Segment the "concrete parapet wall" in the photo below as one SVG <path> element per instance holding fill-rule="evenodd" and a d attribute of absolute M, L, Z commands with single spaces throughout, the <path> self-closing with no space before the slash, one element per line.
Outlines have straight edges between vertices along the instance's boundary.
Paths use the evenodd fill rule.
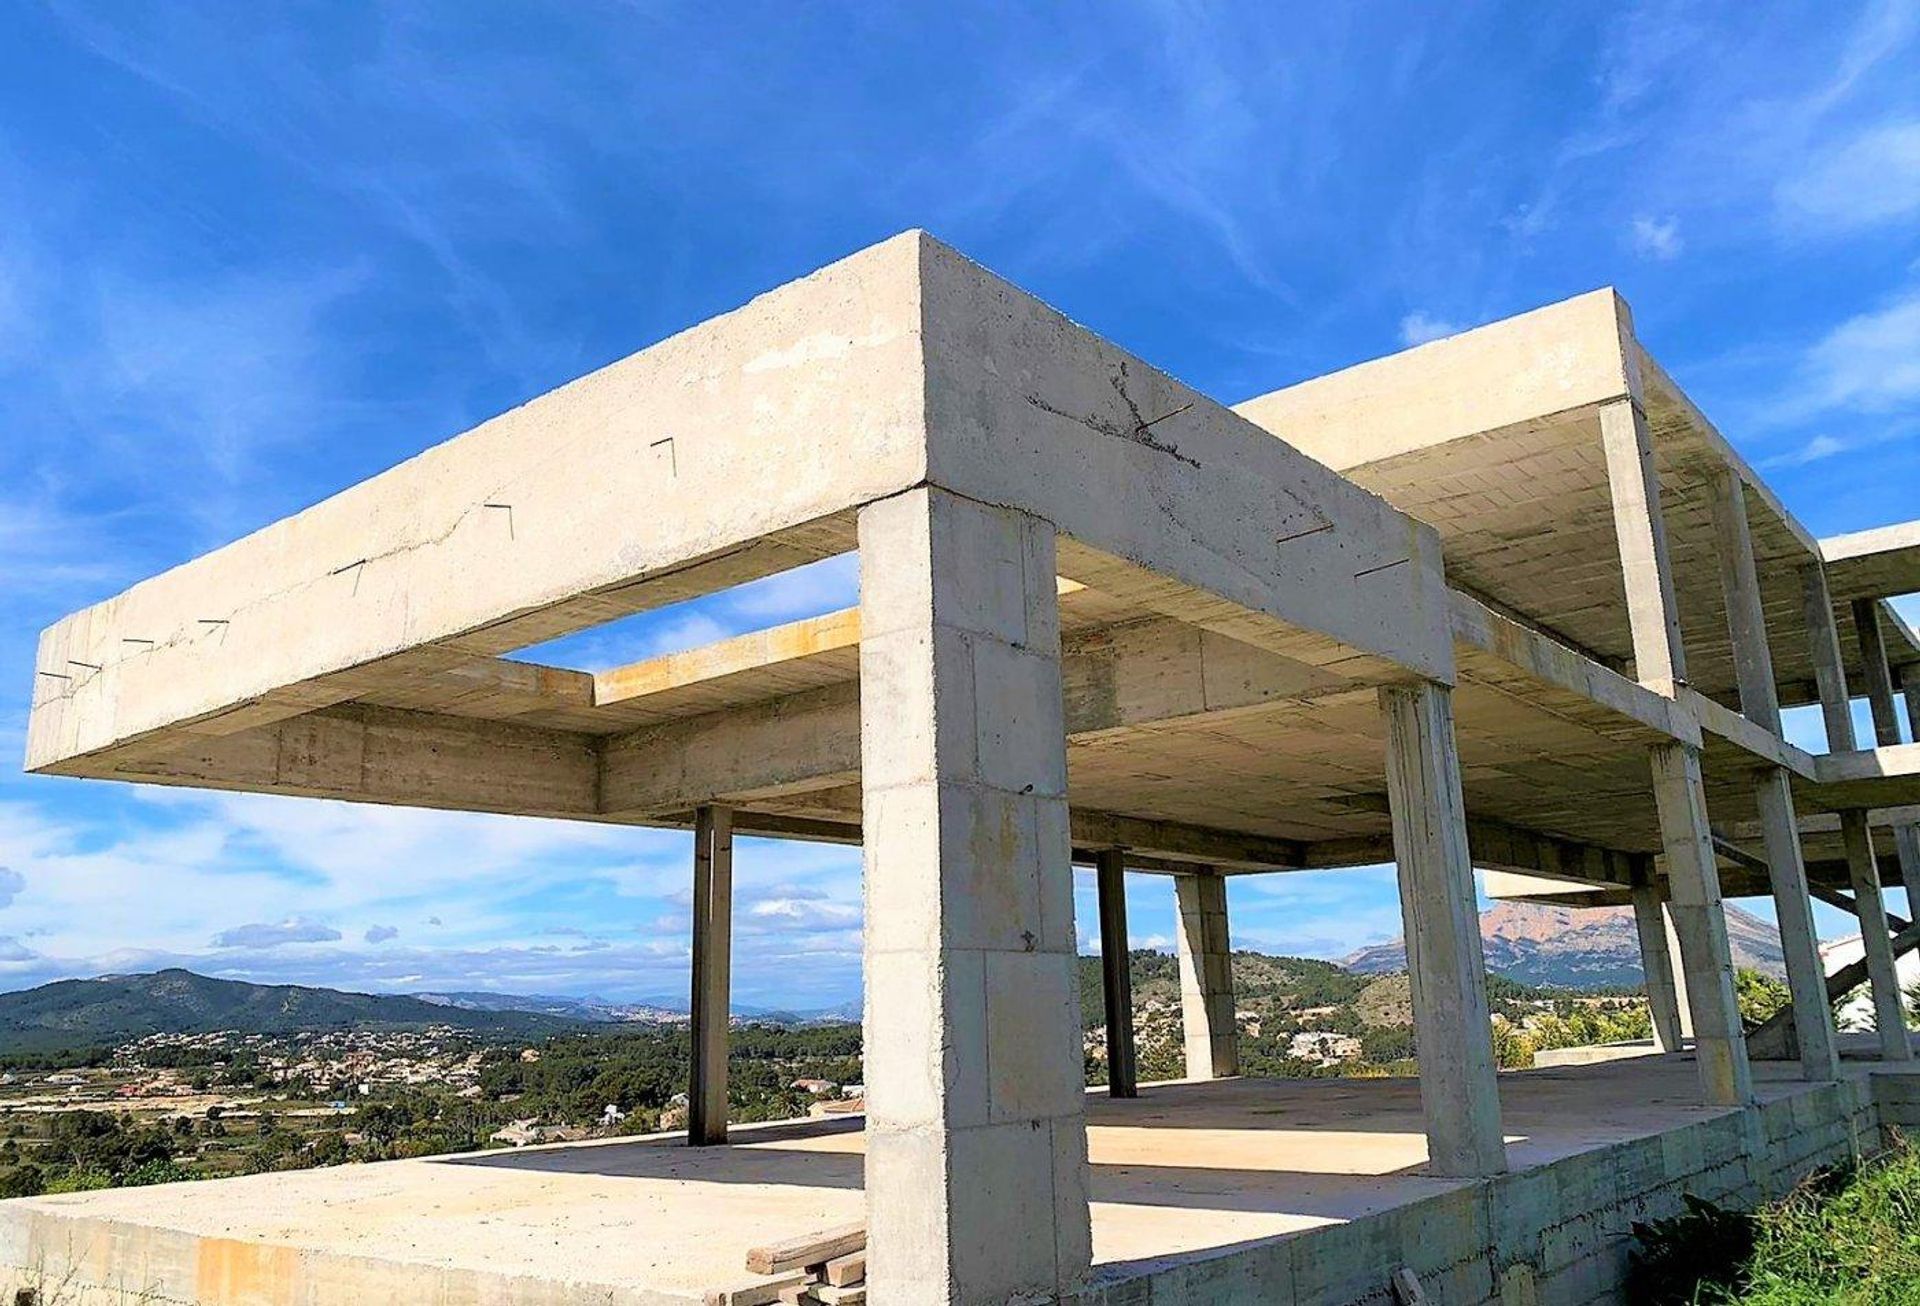
<path fill-rule="evenodd" d="M 1313 1303 L 1317 1306 L 1394 1306 L 1389 1278 L 1402 1266 L 1413 1269 L 1431 1300 L 1454 1306 L 1568 1306 L 1620 1301 L 1633 1241 L 1631 1224 L 1680 1214 L 1688 1193 L 1728 1206 L 1750 1207 L 1783 1194 L 1813 1170 L 1877 1151 L 1897 1128 L 1920 1128 L 1920 1074 L 1877 1074 L 1807 1089 L 1765 1104 L 1503 1175 L 1357 1220 L 1263 1243 L 1151 1266 L 1111 1266 L 1075 1300 L 1082 1306 L 1160 1306 L 1171 1303 Z"/>

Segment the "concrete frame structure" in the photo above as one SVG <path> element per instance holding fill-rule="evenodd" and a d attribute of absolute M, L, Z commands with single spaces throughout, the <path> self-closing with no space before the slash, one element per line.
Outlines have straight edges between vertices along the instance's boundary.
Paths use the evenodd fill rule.
<path fill-rule="evenodd" d="M 1920 682 L 1920 647 L 1884 598 L 1920 588 L 1920 534 L 1815 542 L 1640 346 L 1622 300 L 1597 292 L 1228 408 L 1166 377 L 917 231 L 892 239 L 520 407 L 330 500 L 56 624 L 42 638 L 27 765 L 42 772 L 696 830 L 693 1143 L 724 1141 L 731 833 L 860 842 L 865 863 L 866 1199 L 874 1299 L 891 1303 L 1066 1299 L 1092 1267 L 1070 865 L 1097 861 L 1106 901 L 1125 868 L 1175 876 L 1189 1076 L 1237 1073 L 1227 876 L 1395 861 L 1406 923 L 1429 1175 L 1485 1182 L 1507 1170 L 1471 871 L 1483 868 L 1495 893 L 1635 905 L 1663 1047 L 1689 1040 L 1706 1104 L 1747 1110 L 1755 1085 L 1734 999 L 1722 894 L 1774 894 L 1797 1008 L 1795 1056 L 1810 1080 L 1839 1073 L 1807 894 L 1852 887 L 1884 1021 L 1892 962 L 1875 855 L 1906 847 L 1920 788 L 1920 748 L 1883 729 L 1871 750 L 1841 731 L 1850 679 L 1870 689 L 1878 722 Z M 529 644 L 858 549 L 860 607 L 596 675 L 507 658 Z M 1781 737 L 1780 708 L 1814 701 L 1827 712 L 1830 751 L 1811 756 Z M 1108 1003 L 1117 1072 L 1132 1077 L 1126 1002 Z M 1836 601 L 1859 619 L 1851 655 L 1837 637 Z M 1102 934 L 1124 964 L 1124 910 Z"/>

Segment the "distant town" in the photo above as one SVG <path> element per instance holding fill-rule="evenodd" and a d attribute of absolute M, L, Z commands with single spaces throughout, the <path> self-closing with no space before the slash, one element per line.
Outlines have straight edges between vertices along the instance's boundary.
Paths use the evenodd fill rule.
<path fill-rule="evenodd" d="M 212 980 L 182 971 L 50 985 L 0 999 L 0 1195 L 17 1196 L 669 1131 L 685 1127 L 688 1038 L 683 1016 L 663 1008 L 617 1018 L 565 1019 L 553 1002 L 481 994 L 434 1002 Z M 1248 1074 L 1288 1077 L 1411 1074 L 1416 1066 L 1409 985 L 1390 950 L 1346 965 L 1243 951 L 1233 957 L 1243 1070 Z M 859 1024 L 840 1018 L 738 1015 L 731 1045 L 730 1106 L 737 1121 L 858 1115 L 864 1109 Z M 1502 1066 L 1520 1067 L 1559 1048 L 1639 1039 L 1650 1033 L 1646 1003 L 1631 982 L 1595 988 L 1531 985 L 1497 977 L 1492 982 L 1494 1040 Z M 1164 952 L 1133 952 L 1136 1040 L 1143 1079 L 1172 1079 L 1184 1074 L 1177 960 Z M 1106 1040 L 1097 957 L 1082 958 L 1083 1045 L 1088 1083 L 1106 1079 Z M 1744 1014 L 1757 1024 L 1786 998 L 1778 981 L 1750 969 L 1741 973 Z M 156 1028 L 210 1022 L 231 1028 Z"/>

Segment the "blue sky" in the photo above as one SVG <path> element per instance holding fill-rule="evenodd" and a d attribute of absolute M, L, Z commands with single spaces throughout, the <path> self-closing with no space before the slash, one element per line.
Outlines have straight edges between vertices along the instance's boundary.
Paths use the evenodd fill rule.
<path fill-rule="evenodd" d="M 963 6 L 795 6 L 547 5 L 19 5 L 0 7 L 0 755 L 19 757 L 38 630 L 60 615 L 323 497 L 522 400 L 905 227 L 924 226 L 1123 345 L 1227 402 L 1610 282 L 1630 298 L 1642 337 L 1817 534 L 1914 517 L 1920 431 L 1920 9 L 1913 4 L 1741 7 L 1676 4 L 1268 6 L 1038 6 L 972 17 Z M 678 994 L 686 982 L 685 836 L 23 777 L 0 767 L 0 986 L 179 961 L 211 973 L 382 988 Z M 743 842 L 736 992 L 741 1002 L 824 1006 L 857 989 L 859 868 L 846 850 Z M 1399 931 L 1388 871 L 1237 881 L 1234 926 L 1242 944 L 1333 955 Z M 850 600 L 852 572 L 839 564 L 568 643 L 577 666 L 667 649 Z M 1142 943 L 1171 935 L 1166 882 L 1136 876 L 1133 929 Z"/>

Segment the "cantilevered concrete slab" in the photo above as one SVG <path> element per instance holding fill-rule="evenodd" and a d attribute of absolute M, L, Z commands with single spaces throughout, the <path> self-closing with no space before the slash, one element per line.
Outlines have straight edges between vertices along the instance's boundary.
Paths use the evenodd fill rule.
<path fill-rule="evenodd" d="M 1188 913 L 1190 1074 L 1230 1074 L 1236 1044 L 1224 875 L 1398 862 L 1426 1072 L 1410 1163 L 1436 1181 L 1495 1175 L 1512 1160 L 1494 1089 L 1468 863 L 1634 902 L 1676 939 L 1674 1020 L 1694 1038 L 1695 1097 L 1742 1111 L 1757 1092 L 1735 1017 L 1720 895 L 1764 886 L 1803 924 L 1808 893 L 1847 894 L 1868 919 L 1882 883 L 1920 873 L 1911 823 L 1885 814 L 1920 806 L 1920 749 L 1888 731 L 1901 669 L 1920 655 L 1875 577 L 1814 541 L 1638 342 L 1625 303 L 1606 290 L 1227 408 L 1156 371 L 920 233 L 906 233 L 551 393 L 295 516 L 63 620 L 42 637 L 27 764 L 46 773 L 695 829 L 699 845 L 702 1142 L 725 1138 L 726 831 L 862 843 L 866 852 L 869 1135 L 864 1178 L 876 1297 L 891 1302 L 1071 1298 L 1101 1247 L 1100 1184 L 1080 1095 L 1070 863 L 1176 874 Z M 862 606 L 594 675 L 510 656 L 557 636 L 857 549 Z M 1811 755 L 1780 738 L 1780 705 L 1821 703 L 1831 746 Z M 1788 947 L 1797 992 L 1819 991 L 1810 929 Z M 1852 738 L 1849 693 L 1875 696 L 1874 748 Z M 1802 1072 L 1830 1078 L 1832 1048 L 1802 1031 Z M 1856 555 L 1896 560 L 1898 540 Z"/>
<path fill-rule="evenodd" d="M 1880 598 L 1920 592 L 1920 520 L 1908 522 L 1820 539 L 1819 545 L 1835 599 Z"/>

